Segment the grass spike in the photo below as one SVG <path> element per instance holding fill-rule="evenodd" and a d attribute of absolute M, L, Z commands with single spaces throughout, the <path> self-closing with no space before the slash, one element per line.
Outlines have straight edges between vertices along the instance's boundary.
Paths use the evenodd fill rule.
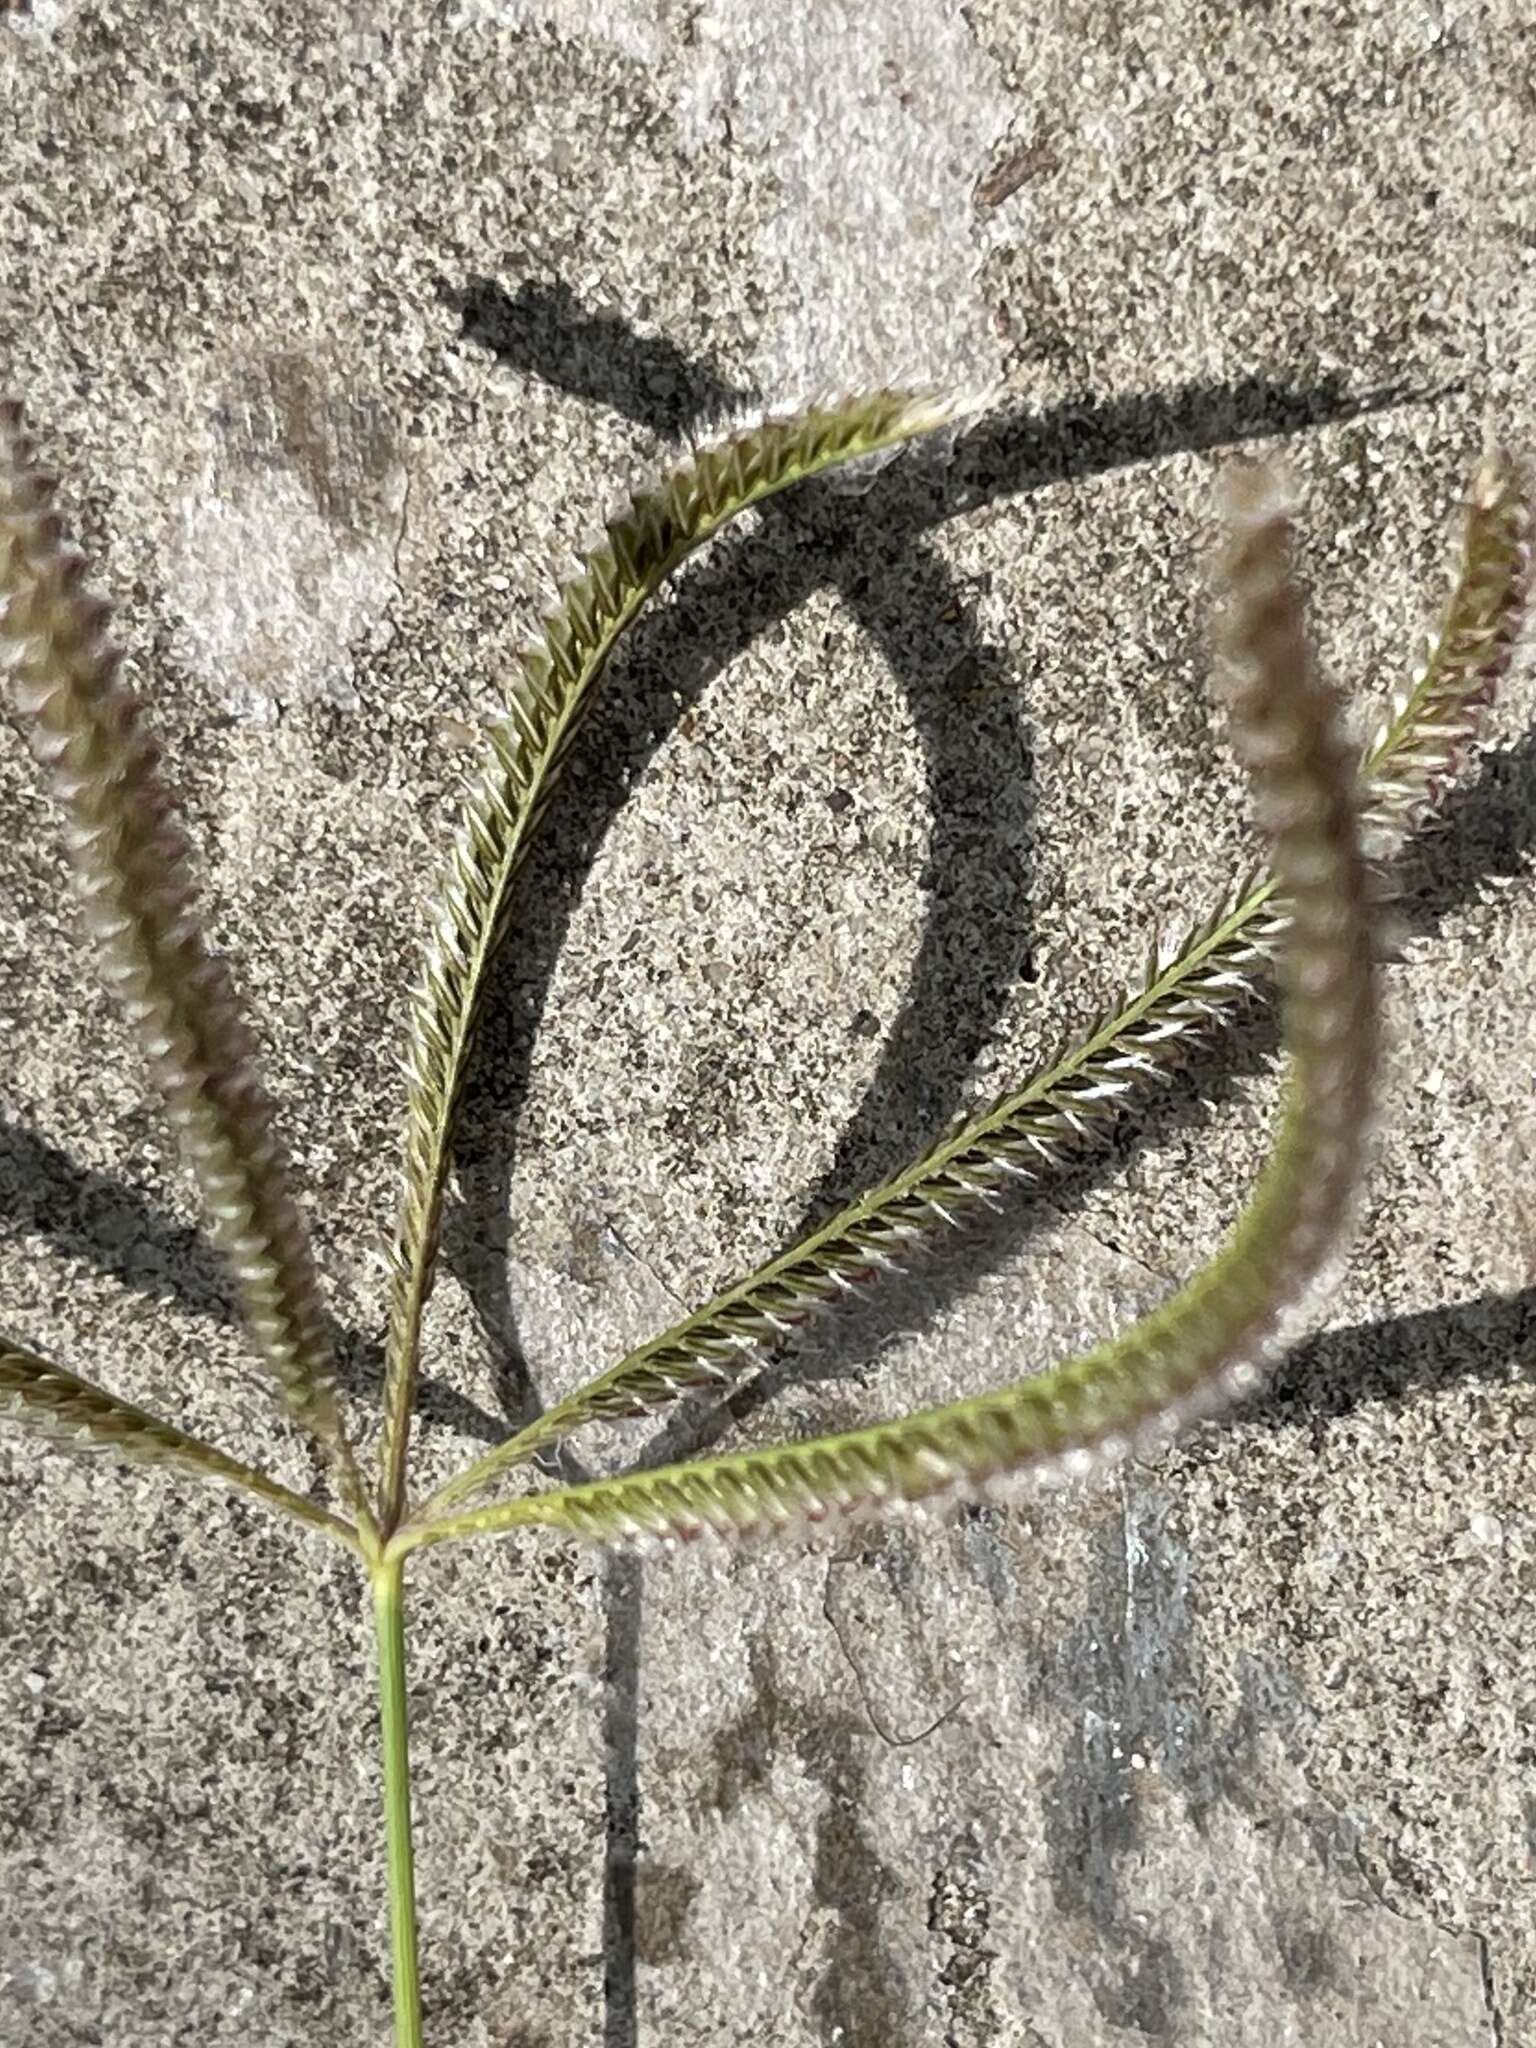
<path fill-rule="evenodd" d="M 211 1484 L 251 1494 L 291 1518 L 324 1531 L 356 1549 L 356 1537 L 348 1524 L 274 1479 L 158 1417 L 49 1362 L 10 1339 L 0 1336 L 0 1420 L 34 1434 L 56 1449 L 72 1454 L 102 1454 L 133 1465 L 166 1467 Z"/>
<path fill-rule="evenodd" d="M 412 1016 L 410 1065 L 417 1079 L 408 1092 L 403 1185 L 393 1257 L 380 1480 L 380 1514 L 387 1529 L 405 1510 L 405 1468 L 423 1314 L 434 1276 L 452 1137 L 488 972 L 506 931 L 512 886 L 552 792 L 583 711 L 620 635 L 671 573 L 731 519 L 762 499 L 812 475 L 961 421 L 980 409 L 988 397 L 886 389 L 739 426 L 721 446 L 705 449 L 632 499 L 612 520 L 600 550 L 616 564 L 607 603 L 599 597 L 600 579 L 577 568 L 509 686 L 509 708 L 493 731 L 490 761 L 465 811 Z"/>
<path fill-rule="evenodd" d="M 256 1075 L 251 1041 L 227 970 L 202 942 L 185 838 L 159 771 L 157 749 L 139 726 L 140 706 L 118 680 L 119 652 L 104 639 L 108 607 L 83 591 L 83 559 L 67 548 L 18 406 L 0 404 L 0 660 L 66 819 L 66 840 L 103 977 L 127 1010 L 211 1219 L 213 1239 L 234 1268 L 248 1329 L 286 1404 L 326 1455 L 338 1491 L 354 1513 L 366 1513 L 361 1483 L 342 1422 L 319 1287 L 301 1214 L 290 1193 L 270 1103 Z"/>
<path fill-rule="evenodd" d="M 1530 556 L 1529 479 L 1506 452 L 1495 449 L 1486 454 L 1475 471 L 1464 500 L 1461 558 L 1437 631 L 1431 636 L 1423 664 L 1374 737 L 1361 766 L 1368 792 L 1364 815 L 1368 845 L 1377 859 L 1393 856 L 1410 833 L 1424 822 L 1474 743 L 1521 624 L 1528 595 Z"/>

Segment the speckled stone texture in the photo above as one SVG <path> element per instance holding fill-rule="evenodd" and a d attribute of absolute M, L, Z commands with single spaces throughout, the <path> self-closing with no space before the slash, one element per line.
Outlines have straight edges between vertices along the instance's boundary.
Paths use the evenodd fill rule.
<path fill-rule="evenodd" d="M 0 385 L 22 397 L 105 584 L 203 852 L 214 934 L 238 956 L 330 1284 L 358 1431 L 373 1439 L 406 983 L 475 733 L 562 557 L 628 476 L 723 410 L 896 373 L 1009 381 L 1013 411 L 956 453 L 784 500 L 692 567 L 611 675 L 526 880 L 473 1091 L 429 1344 L 418 1472 L 441 1479 L 528 1401 L 574 1385 L 1031 1063 L 1140 966 L 1152 928 L 1197 915 L 1250 851 L 1239 788 L 1204 695 L 1211 478 L 1228 446 L 1280 445 L 1306 489 L 1305 565 L 1322 655 L 1365 708 L 1403 677 L 1442 588 L 1455 496 L 1486 432 L 1536 447 L 1536 19 L 1523 4 L 941 0 L 525 0 L 315 6 L 307 0 L 14 0 L 0 16 Z M 1536 1479 L 1532 1027 L 1536 1006 L 1536 693 L 1525 670 L 1504 697 L 1489 766 L 1405 873 L 1384 1129 L 1355 1252 L 1311 1339 L 1260 1401 L 1094 1488 L 801 1551 L 637 1565 L 534 1540 L 432 1554 L 411 1577 L 428 2039 L 433 2048 L 1368 2048 L 1531 2048 L 1536 2041 Z M 8 2048 L 383 2045 L 389 2001 L 369 1655 L 358 1576 L 338 1554 L 221 1497 L 41 1455 L 0 1446 L 0 2041 Z M 0 1301 L 17 1335 L 308 1486 L 316 1473 L 255 1377 L 162 1126 L 79 940 L 54 821 L 11 723 L 0 738 Z M 1218 1242 L 1260 1160 L 1276 1100 L 1263 1029 L 1249 1029 L 1097 1157 L 870 1317 L 837 1326 L 740 1410 L 733 1441 L 765 1441 L 984 1387 L 1091 1340 L 1160 1296 Z M 581 1446 L 594 1466 L 688 1440 L 653 1423 Z"/>

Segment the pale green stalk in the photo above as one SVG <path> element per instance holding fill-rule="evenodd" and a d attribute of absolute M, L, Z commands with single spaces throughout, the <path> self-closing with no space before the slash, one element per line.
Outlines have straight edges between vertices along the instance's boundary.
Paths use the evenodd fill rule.
<path fill-rule="evenodd" d="M 371 1574 L 376 1641 L 391 1937 L 395 2048 L 422 2048 L 422 2021 L 419 1979 L 409 1753 L 408 1700 L 405 1666 L 403 1560 L 376 1561 Z"/>

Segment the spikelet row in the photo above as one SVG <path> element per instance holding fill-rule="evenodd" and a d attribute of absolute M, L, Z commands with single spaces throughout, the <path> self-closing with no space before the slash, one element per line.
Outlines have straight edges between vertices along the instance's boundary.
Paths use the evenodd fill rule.
<path fill-rule="evenodd" d="M 1461 562 L 1436 633 L 1409 688 L 1397 695 L 1365 755 L 1363 770 L 1367 791 L 1364 819 L 1367 847 L 1376 859 L 1391 858 L 1412 831 L 1424 824 L 1475 743 L 1523 621 L 1528 594 L 1530 558 L 1530 511 L 1527 478 L 1506 454 L 1492 450 L 1475 471 L 1464 504 Z"/>
<path fill-rule="evenodd" d="M 252 1494 L 285 1513 L 334 1534 L 346 1534 L 345 1525 L 308 1500 L 207 1443 L 43 1359 L 27 1349 L 0 1336 L 0 1417 L 59 1448 L 76 1454 L 96 1452 L 135 1465 L 167 1467 L 209 1483 Z"/>
<path fill-rule="evenodd" d="M 423 1310 L 432 1285 L 452 1134 L 489 967 L 506 934 L 514 881 L 549 801 L 584 709 L 620 635 L 675 568 L 740 512 L 801 480 L 955 424 L 977 409 L 984 399 L 885 389 L 872 394 L 815 404 L 792 416 L 743 425 L 636 495 L 609 520 L 605 534 L 560 593 L 508 690 L 508 708 L 490 732 L 491 759 L 471 795 L 451 856 L 441 904 L 413 1008 L 406 1063 L 408 1097 L 402 1197 L 393 1249 L 382 1489 L 384 1520 L 392 1523 L 403 1502 L 405 1461 Z"/>
<path fill-rule="evenodd" d="M 105 639 L 107 607 L 85 593 L 83 560 L 65 545 L 51 506 L 53 483 L 40 475 L 17 406 L 0 406 L 0 652 L 33 746 L 67 818 L 67 843 L 103 977 L 125 1008 L 166 1104 L 181 1149 L 199 1185 L 218 1245 L 233 1266 L 251 1336 L 293 1413 L 324 1448 L 343 1496 L 355 1511 L 363 1498 L 342 1424 L 321 1302 L 305 1227 L 289 1188 L 270 1103 L 256 1074 L 251 1043 L 227 971 L 201 940 L 186 844 L 159 773 L 156 746 L 138 727 L 139 706 L 118 679 L 119 654 Z"/>

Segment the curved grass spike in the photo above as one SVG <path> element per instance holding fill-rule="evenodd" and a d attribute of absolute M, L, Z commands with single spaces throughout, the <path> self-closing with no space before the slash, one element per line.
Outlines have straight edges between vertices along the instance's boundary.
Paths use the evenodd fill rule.
<path fill-rule="evenodd" d="M 54 1448 L 72 1454 L 102 1454 L 130 1464 L 169 1467 L 203 1481 L 252 1494 L 290 1517 L 334 1536 L 355 1549 L 357 1540 L 348 1524 L 263 1473 L 153 1415 L 60 1368 L 4 1337 L 0 1337 L 0 1419 L 37 1435 Z"/>
<path fill-rule="evenodd" d="M 1229 596 L 1218 630 L 1233 738 L 1253 780 L 1261 821 L 1274 838 L 1276 874 L 1289 908 L 1279 959 L 1291 1070 L 1282 1130 L 1253 1198 L 1224 1249 L 1164 1306 L 1082 1358 L 999 1391 L 891 1422 L 791 1446 L 721 1457 L 546 1492 L 401 1528 L 390 1547 L 394 1555 L 444 1541 L 538 1524 L 605 1541 L 733 1536 L 981 1486 L 1020 1468 L 1111 1454 L 1149 1425 L 1161 1427 L 1246 1383 L 1275 1346 L 1280 1320 L 1335 1247 L 1359 1168 L 1372 1101 L 1376 1045 L 1371 884 L 1358 833 L 1356 779 L 1336 729 L 1334 693 L 1313 672 L 1288 563 L 1288 526 L 1281 491 L 1270 471 L 1243 468 L 1231 474 L 1225 492 L 1228 533 L 1218 570 Z"/>
<path fill-rule="evenodd" d="M 67 819 L 66 838 L 103 976 L 129 1014 L 211 1218 L 214 1240 L 234 1269 L 250 1334 L 290 1409 L 324 1451 L 339 1493 L 362 1523 L 369 1513 L 342 1420 L 308 1238 L 273 1130 L 273 1107 L 255 1074 L 251 1042 L 224 964 L 206 950 L 199 928 L 185 842 L 158 770 L 158 750 L 138 726 L 139 706 L 118 680 L 119 654 L 105 639 L 106 606 L 83 591 L 83 559 L 65 545 L 51 506 L 53 484 L 37 472 L 18 406 L 0 404 L 0 665 L 10 670 L 15 698 Z"/>
<path fill-rule="evenodd" d="M 1520 627 L 1527 599 L 1530 562 L 1530 486 L 1525 472 L 1506 452 L 1494 450 L 1485 455 L 1473 475 L 1464 504 L 1460 568 L 1424 660 L 1410 687 L 1397 695 L 1364 756 L 1366 844 L 1375 859 L 1391 858 L 1413 830 L 1424 823 L 1475 741 Z"/>
<path fill-rule="evenodd" d="M 472 791 L 449 865 L 445 894 L 414 1003 L 406 1064 L 408 1094 L 403 1193 L 393 1247 L 379 1509 L 388 1530 L 405 1508 L 405 1467 L 424 1307 L 432 1287 L 453 1131 L 488 971 L 505 934 L 513 882 L 551 795 L 582 712 L 622 632 L 676 568 L 738 513 L 796 482 L 963 421 L 987 403 L 987 396 L 889 390 L 812 405 L 799 413 L 739 428 L 629 499 L 559 597 L 508 690 L 509 711 L 490 729 L 492 759 Z"/>
<path fill-rule="evenodd" d="M 1115 1118 L 1135 1089 L 1164 1072 L 1249 998 L 1285 924 L 1277 877 L 1261 876 L 1244 881 L 1168 955 L 1154 946 L 1141 987 L 1112 1005 L 1043 1069 L 941 1138 L 901 1172 L 842 1208 L 827 1221 L 550 1409 L 434 1493 L 422 1516 L 455 1509 L 519 1465 L 591 1421 L 646 1413 L 695 1388 L 731 1386 L 788 1336 L 882 1270 L 902 1267 L 960 1212 L 992 1199 L 1006 1180 L 1058 1162 Z M 1491 454 L 1479 464 L 1466 495 L 1461 550 L 1447 603 L 1424 664 L 1359 764 L 1364 818 L 1376 848 L 1390 852 L 1428 815 L 1478 729 L 1520 621 L 1528 566 L 1528 497 L 1523 473 L 1505 456 Z"/>

